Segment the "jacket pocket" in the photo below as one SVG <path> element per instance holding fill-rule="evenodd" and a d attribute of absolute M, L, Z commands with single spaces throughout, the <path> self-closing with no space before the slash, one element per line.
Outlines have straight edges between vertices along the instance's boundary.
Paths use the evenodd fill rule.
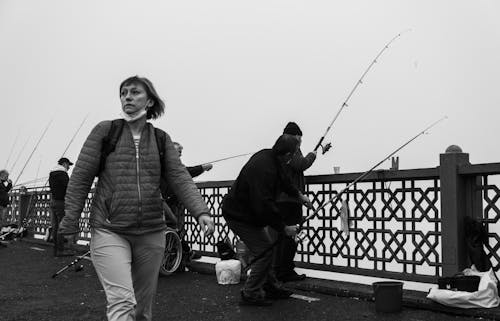
<path fill-rule="evenodd" d="M 117 205 L 113 206 L 115 204 L 115 200 L 114 193 L 110 196 L 106 197 L 104 201 L 106 210 L 106 220 L 110 222 L 111 222 L 115 215 L 115 211 L 114 208 Z"/>

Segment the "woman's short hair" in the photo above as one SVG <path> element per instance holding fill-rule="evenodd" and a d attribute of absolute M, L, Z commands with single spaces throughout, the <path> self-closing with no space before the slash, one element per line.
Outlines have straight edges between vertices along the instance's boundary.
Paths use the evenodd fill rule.
<path fill-rule="evenodd" d="M 147 119 L 156 119 L 160 117 L 164 113 L 165 105 L 163 101 L 159 96 L 154 87 L 151 81 L 144 77 L 133 76 L 126 79 L 120 84 L 119 91 L 120 95 L 123 87 L 133 84 L 141 84 L 145 89 L 147 93 L 149 99 L 152 99 L 155 104 L 147 109 Z"/>
<path fill-rule="evenodd" d="M 272 149 L 276 155 L 280 156 L 284 155 L 288 153 L 292 153 L 292 154 L 296 152 L 299 146 L 299 142 L 297 138 L 295 136 L 283 134 L 276 141 Z"/>
<path fill-rule="evenodd" d="M 0 169 L 0 176 L 8 175 L 9 173 L 6 169 L 2 169 L 1 171 Z"/>

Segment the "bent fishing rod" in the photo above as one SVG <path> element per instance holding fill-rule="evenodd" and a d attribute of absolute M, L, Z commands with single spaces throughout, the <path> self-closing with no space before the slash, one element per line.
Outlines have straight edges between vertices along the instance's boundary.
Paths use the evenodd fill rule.
<path fill-rule="evenodd" d="M 332 197 L 327 201 L 319 207 L 311 214 L 304 219 L 301 225 L 302 225 L 307 221 L 316 215 L 321 210 L 329 204 L 334 202 L 336 200 L 347 191 L 351 187 L 364 178 L 384 162 L 408 145 L 420 136 L 427 133 L 428 131 L 442 121 L 449 117 L 445 116 L 434 122 L 409 140 L 403 144 L 367 171 L 363 173 L 338 193 Z"/>
<path fill-rule="evenodd" d="M 345 107 L 348 107 L 348 103 L 360 84 L 362 84 L 365 77 L 378 60 L 382 55 L 389 47 L 392 43 L 404 33 L 411 29 L 407 29 L 393 37 L 380 51 L 365 70 L 357 81 L 345 100 L 344 101 L 332 120 L 325 131 L 323 135 L 318 142 L 314 149 L 315 152 L 322 146 L 322 154 L 326 153 L 331 147 L 331 142 L 323 146 L 322 144 L 326 136 L 331 129 L 333 125 Z"/>
<path fill-rule="evenodd" d="M 240 154 L 223 158 L 214 160 L 209 162 L 208 162 L 202 164 L 211 164 L 231 159 L 245 156 L 253 154 L 254 153 L 247 153 L 243 154 Z"/>

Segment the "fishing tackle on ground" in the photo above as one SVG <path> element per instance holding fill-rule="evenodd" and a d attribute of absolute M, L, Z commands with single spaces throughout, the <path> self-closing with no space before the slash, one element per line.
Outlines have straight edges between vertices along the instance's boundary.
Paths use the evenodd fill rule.
<path fill-rule="evenodd" d="M 87 257 L 90 255 L 90 251 L 87 251 L 87 252 L 80 256 L 79 256 L 74 260 L 56 272 L 52 275 L 52 278 L 55 278 L 60 274 L 72 266 L 76 265 L 78 262 Z M 75 272 L 78 272 L 82 270 L 83 269 L 83 265 L 77 265 L 79 266 L 75 266 Z"/>

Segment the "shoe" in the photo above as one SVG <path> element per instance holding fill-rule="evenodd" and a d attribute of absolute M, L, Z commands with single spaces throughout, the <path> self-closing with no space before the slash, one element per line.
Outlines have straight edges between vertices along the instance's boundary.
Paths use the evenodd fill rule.
<path fill-rule="evenodd" d="M 58 257 L 63 257 L 74 256 L 76 252 L 68 250 L 62 250 L 64 251 L 59 251 L 55 253 L 55 256 Z"/>
<path fill-rule="evenodd" d="M 275 288 L 271 290 L 265 290 L 266 292 L 266 296 L 265 294 L 266 299 L 276 300 L 283 299 L 288 299 L 294 293 L 290 290 L 289 290 L 282 288 Z"/>
<path fill-rule="evenodd" d="M 201 259 L 202 256 L 197 252 L 195 251 L 191 251 L 190 255 L 190 259 L 193 260 L 197 260 Z"/>
<path fill-rule="evenodd" d="M 258 296 L 252 296 L 246 295 L 242 290 L 241 295 L 241 299 L 239 303 L 239 305 L 244 306 L 271 306 L 273 302 L 265 298 Z"/>
<path fill-rule="evenodd" d="M 294 270 L 293 272 L 279 277 L 278 280 L 282 282 L 286 282 L 301 281 L 307 278 L 305 274 L 297 274 Z"/>

